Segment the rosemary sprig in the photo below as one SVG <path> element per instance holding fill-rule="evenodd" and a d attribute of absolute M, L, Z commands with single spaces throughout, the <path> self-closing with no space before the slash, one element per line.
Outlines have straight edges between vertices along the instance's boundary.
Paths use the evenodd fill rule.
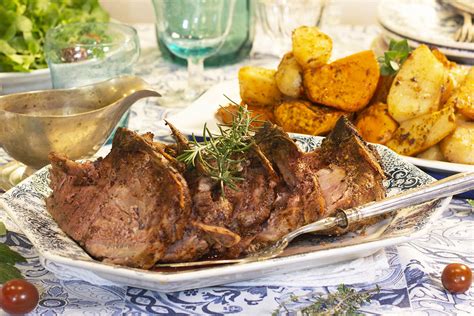
<path fill-rule="evenodd" d="M 395 41 L 391 40 L 389 44 L 389 49 L 384 54 L 384 56 L 380 56 L 378 59 L 380 66 L 380 71 L 382 75 L 386 76 L 395 75 L 398 71 L 403 63 L 408 57 L 411 51 L 411 49 L 408 44 L 407 40 Z"/>
<path fill-rule="evenodd" d="M 365 303 L 370 303 L 372 294 L 379 293 L 380 289 L 377 284 L 375 289 L 357 292 L 356 290 L 345 285 L 343 284 L 338 286 L 337 291 L 326 295 L 323 295 L 319 293 L 313 293 L 299 297 L 295 295 L 290 296 L 290 302 L 298 302 L 303 299 L 311 301 L 311 304 L 298 311 L 304 316 L 323 315 L 359 315 L 358 309 Z M 288 301 L 280 303 L 280 306 L 274 311 L 272 315 L 279 315 L 282 311 L 289 312 L 288 308 L 285 306 Z"/>
<path fill-rule="evenodd" d="M 212 134 L 205 123 L 203 130 L 203 142 L 198 142 L 194 134 L 192 136 L 193 140 L 190 144 L 190 149 L 186 150 L 176 158 L 189 166 L 196 167 L 198 162 L 205 173 L 214 180 L 218 181 L 223 195 L 225 186 L 235 190 L 237 181 L 244 180 L 238 176 L 239 168 L 242 159 L 239 159 L 238 155 L 247 151 L 252 146 L 253 142 L 252 138 L 254 131 L 251 124 L 256 120 L 256 117 L 252 117 L 250 111 L 245 107 L 234 102 L 229 99 L 232 103 L 238 106 L 238 111 L 233 116 L 233 120 L 230 125 L 222 124 L 218 124 L 219 134 Z"/>

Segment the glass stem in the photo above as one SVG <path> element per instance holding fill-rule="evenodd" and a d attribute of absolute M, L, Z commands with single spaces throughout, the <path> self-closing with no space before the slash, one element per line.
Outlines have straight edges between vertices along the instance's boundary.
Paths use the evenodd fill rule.
<path fill-rule="evenodd" d="M 185 98 L 188 100 L 193 100 L 199 96 L 202 92 L 203 83 L 202 85 L 203 78 L 204 64 L 204 58 L 187 58 L 188 80 L 188 86 L 185 91 Z"/>

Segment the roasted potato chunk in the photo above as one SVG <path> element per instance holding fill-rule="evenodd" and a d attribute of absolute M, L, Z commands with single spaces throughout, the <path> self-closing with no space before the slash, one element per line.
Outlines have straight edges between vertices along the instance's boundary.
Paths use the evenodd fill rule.
<path fill-rule="evenodd" d="M 422 152 L 417 155 L 418 158 L 421 158 L 431 160 L 436 160 L 443 161 L 446 159 L 441 151 L 439 144 L 437 144 L 433 146 Z"/>
<path fill-rule="evenodd" d="M 343 115 L 347 113 L 322 106 L 314 105 L 307 101 L 299 100 L 294 100 L 290 101 L 284 102 L 274 108 L 275 122 L 282 127 L 286 132 L 303 133 L 301 134 L 318 135 L 327 134 L 335 125 L 338 119 Z"/>
<path fill-rule="evenodd" d="M 303 86 L 302 69 L 294 57 L 292 53 L 286 53 L 282 59 L 278 67 L 275 77 L 276 83 L 279 89 L 284 95 L 295 98 L 301 97 L 304 91 Z"/>
<path fill-rule="evenodd" d="M 355 124 L 359 132 L 364 139 L 364 140 L 375 143 L 384 144 L 391 139 L 393 134 L 398 129 L 398 123 L 388 114 L 388 106 L 383 103 L 376 103 L 363 110 L 357 117 Z"/>
<path fill-rule="evenodd" d="M 413 51 L 403 64 L 395 77 L 387 98 L 387 102 L 390 115 L 400 123 L 415 117 L 438 110 L 442 91 L 442 87 L 446 80 L 446 70 L 444 66 L 433 54 L 426 45 L 422 45 Z"/>
<path fill-rule="evenodd" d="M 393 135 L 392 139 L 386 143 L 387 146 L 399 154 L 410 156 L 415 155 L 438 143 L 456 128 L 456 121 L 453 107 L 447 107 L 438 111 L 403 121 Z"/>
<path fill-rule="evenodd" d="M 382 76 L 382 74 L 379 78 L 377 86 L 373 96 L 369 103 L 369 104 L 373 104 L 381 102 L 386 104 L 389 91 L 394 78 L 394 76 Z"/>
<path fill-rule="evenodd" d="M 240 69 L 238 75 L 240 90 L 240 95 L 243 102 L 248 105 L 257 106 L 268 106 L 278 104 L 282 98 L 282 95 L 275 81 L 275 75 L 276 71 L 259 67 L 245 66 Z"/>
<path fill-rule="evenodd" d="M 474 164 L 474 122 L 471 122 L 461 119 L 458 116 L 457 120 L 457 124 L 456 128 L 454 132 L 441 141 L 440 146 L 441 151 L 446 159 L 451 162 L 467 164 Z"/>
<path fill-rule="evenodd" d="M 332 39 L 327 35 L 319 30 L 317 27 L 301 26 L 293 31 L 292 36 L 292 48 L 295 59 L 300 64 L 303 69 L 319 67 L 327 63 L 331 55 L 332 47 Z"/>
<path fill-rule="evenodd" d="M 256 106 L 246 106 L 250 112 L 252 117 L 257 119 L 252 124 L 252 126 L 261 126 L 265 121 L 269 121 L 273 123 L 275 122 L 273 111 L 273 107 L 271 106 L 266 107 Z M 218 121 L 224 124 L 231 124 L 238 110 L 238 105 L 234 104 L 230 104 L 219 108 L 215 115 Z"/>
<path fill-rule="evenodd" d="M 457 109 L 459 113 L 472 120 L 474 120 L 474 68 L 471 68 L 464 80 L 459 87 L 455 90 L 446 103 L 446 106 L 453 106 Z"/>
<path fill-rule="evenodd" d="M 307 69 L 304 73 L 303 81 L 308 97 L 311 101 L 339 109 L 344 111 L 353 112 L 357 111 L 366 106 L 374 94 L 379 78 L 379 66 L 373 51 L 364 51 L 335 61 L 332 63 L 316 69 Z"/>

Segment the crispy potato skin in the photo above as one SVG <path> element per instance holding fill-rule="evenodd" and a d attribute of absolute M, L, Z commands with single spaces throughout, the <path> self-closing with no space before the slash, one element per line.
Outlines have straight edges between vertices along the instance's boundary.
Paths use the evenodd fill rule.
<path fill-rule="evenodd" d="M 421 45 L 414 50 L 403 64 L 394 79 L 387 98 L 387 102 L 390 115 L 400 123 L 418 116 L 433 112 L 438 110 L 442 93 L 443 85 L 446 81 L 446 70 L 444 66 L 431 52 L 426 45 Z"/>
<path fill-rule="evenodd" d="M 394 76 L 384 76 L 380 75 L 377 86 L 376 90 L 369 103 L 370 104 L 383 103 L 387 104 L 387 97 L 394 78 Z"/>
<path fill-rule="evenodd" d="M 392 138 L 385 144 L 391 149 L 400 154 L 410 156 L 415 155 L 438 143 L 456 128 L 456 121 L 453 107 L 446 107 L 438 111 L 413 118 L 402 122 L 399 127 L 394 133 Z"/>
<path fill-rule="evenodd" d="M 465 120 L 458 117 L 457 120 L 457 126 L 454 132 L 441 141 L 440 146 L 441 151 L 446 159 L 451 162 L 457 163 L 470 164 L 474 164 L 474 122 L 470 122 Z"/>
<path fill-rule="evenodd" d="M 275 124 L 275 118 L 273 112 L 273 107 L 269 106 L 270 107 L 252 106 L 246 106 L 251 112 L 251 117 L 258 119 L 252 123 L 252 126 L 261 126 L 265 121 L 269 121 Z M 219 108 L 215 115 L 218 121 L 224 124 L 231 124 L 235 113 L 238 111 L 238 106 L 234 104 L 230 104 Z"/>
<path fill-rule="evenodd" d="M 317 68 L 327 63 L 331 55 L 332 49 L 332 39 L 327 35 L 319 30 L 317 27 L 301 26 L 293 31 L 292 36 L 292 49 L 295 59 L 303 69 L 313 68 Z"/>
<path fill-rule="evenodd" d="M 240 90 L 240 95 L 243 102 L 248 105 L 255 106 L 268 106 L 276 104 L 280 102 L 283 96 L 278 88 L 275 79 L 275 75 L 276 71 L 259 67 L 245 66 L 240 69 L 238 75 Z"/>
<path fill-rule="evenodd" d="M 392 138 L 392 136 L 398 127 L 398 123 L 389 115 L 387 105 L 383 103 L 377 103 L 372 105 L 371 105 L 362 111 L 357 117 L 355 124 L 363 139 L 369 142 L 384 144 Z"/>
<path fill-rule="evenodd" d="M 303 82 L 309 99 L 314 102 L 349 112 L 355 112 L 366 106 L 374 94 L 379 78 L 379 67 L 375 56 L 372 51 L 364 51 L 335 61 L 332 63 L 316 69 L 311 69 L 305 70 Z"/>
<path fill-rule="evenodd" d="M 460 113 L 469 119 L 474 120 L 474 68 L 471 68 L 464 80 L 459 87 L 455 90 L 446 103 L 446 106 L 454 106 L 457 110 Z"/>
<path fill-rule="evenodd" d="M 295 98 L 299 98 L 304 94 L 302 74 L 303 70 L 296 60 L 291 52 L 284 55 L 278 67 L 275 77 L 276 83 L 279 89 L 284 95 Z"/>
<path fill-rule="evenodd" d="M 338 119 L 343 115 L 348 114 L 344 112 L 321 106 L 314 105 L 307 101 L 299 100 L 291 100 L 276 106 L 274 110 L 275 119 L 276 123 L 282 127 L 287 132 L 292 132 L 313 135 L 320 135 L 327 134 L 335 125 Z"/>

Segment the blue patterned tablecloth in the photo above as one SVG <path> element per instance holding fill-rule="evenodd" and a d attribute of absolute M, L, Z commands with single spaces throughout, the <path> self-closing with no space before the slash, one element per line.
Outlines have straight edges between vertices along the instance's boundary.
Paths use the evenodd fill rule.
<path fill-rule="evenodd" d="M 161 293 L 138 288 L 115 286 L 99 286 L 79 280 L 58 280 L 41 265 L 37 253 L 27 238 L 19 232 L 9 232 L 0 242 L 5 242 L 20 252 L 28 259 L 27 263 L 18 265 L 25 277 L 36 285 L 40 291 L 40 304 L 32 314 L 41 315 L 140 315 L 152 314 L 173 315 L 223 315 L 227 314 L 260 315 L 270 314 L 279 306 L 279 302 L 286 301 L 292 295 L 303 295 L 308 293 L 332 291 L 336 288 L 318 284 L 308 287 L 296 287 L 274 285 L 270 280 L 265 286 L 223 286 L 170 293 Z M 441 272 L 446 264 L 454 262 L 464 263 L 474 269 L 474 210 L 465 200 L 455 199 L 427 234 L 423 237 L 408 243 L 384 249 L 390 268 L 381 271 L 379 279 L 372 283 L 347 284 L 357 289 L 369 289 L 378 284 L 382 291 L 375 295 L 371 304 L 363 307 L 362 312 L 371 315 L 385 314 L 450 315 L 469 315 L 474 309 L 474 288 L 463 294 L 452 295 L 444 290 L 440 281 Z M 151 25 L 137 26 L 142 39 L 143 55 L 136 72 L 164 92 L 174 84 L 184 82 L 186 75 L 184 69 L 169 64 L 161 60 L 154 45 L 154 36 Z M 158 121 L 177 110 L 162 108 L 148 101 L 141 101 L 132 107 L 129 128 L 143 132 L 152 131 L 159 140 L 169 140 L 168 132 L 159 127 Z M 373 38 L 377 33 L 377 28 L 332 27 L 325 30 L 334 38 L 335 53 L 337 57 L 368 48 Z M 243 64 L 267 64 L 276 61 L 271 56 L 260 54 L 256 51 L 250 59 L 240 64 L 206 71 L 206 78 L 210 83 L 234 78 L 239 67 Z M 305 303 L 288 303 L 289 314 L 295 314 Z M 0 166 L 11 159 L 0 149 Z M 8 220 L 0 209 L 0 219 Z"/>

